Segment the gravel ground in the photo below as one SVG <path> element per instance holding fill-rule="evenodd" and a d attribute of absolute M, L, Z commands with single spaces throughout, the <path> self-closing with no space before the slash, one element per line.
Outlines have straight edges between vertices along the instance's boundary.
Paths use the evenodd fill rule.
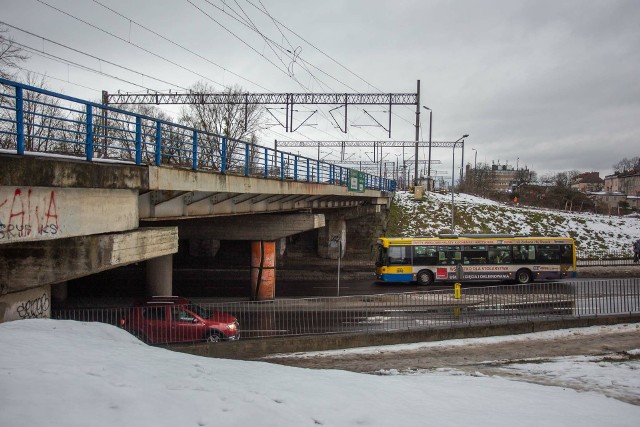
<path fill-rule="evenodd" d="M 630 266 L 620 266 L 582 267 L 578 267 L 578 277 L 581 278 L 640 278 L 640 265 L 634 265 Z"/>
<path fill-rule="evenodd" d="M 462 346 L 458 345 L 447 346 L 446 342 L 440 342 L 436 345 L 428 345 L 422 348 L 417 348 L 413 345 L 407 345 L 405 350 L 400 346 L 379 347 L 379 350 L 364 353 L 345 351 L 320 352 L 316 353 L 283 355 L 267 358 L 271 362 L 299 367 L 323 369 L 338 369 L 356 372 L 370 373 L 394 369 L 400 371 L 445 368 L 456 368 L 462 370 L 476 372 L 490 371 L 498 365 L 511 363 L 516 360 L 584 355 L 599 355 L 611 353 L 624 353 L 640 348 L 640 324 L 635 324 L 635 328 L 622 330 L 613 330 L 603 327 L 601 333 L 584 335 L 579 333 L 553 338 L 542 338 L 540 334 L 525 334 L 518 337 L 522 339 L 510 341 L 484 339 L 474 339 L 471 344 Z"/>
<path fill-rule="evenodd" d="M 452 370 L 476 376 L 494 376 L 546 385 L 573 388 L 579 391 L 596 391 L 635 405 L 640 405 L 640 379 L 637 375 L 640 364 L 640 323 L 625 325 L 570 329 L 551 333 L 526 334 L 497 339 L 485 338 L 390 346 L 372 347 L 365 349 L 277 355 L 264 358 L 268 362 L 304 368 L 319 369 L 334 369 L 373 374 L 411 374 L 439 370 Z M 576 379 L 569 380 L 565 377 L 548 374 L 537 375 L 510 368 L 516 364 L 553 362 L 559 357 L 600 356 L 600 360 L 628 364 L 630 371 L 629 384 L 616 384 L 613 379 L 605 386 L 594 384 L 595 379 L 583 378 L 579 375 Z"/>

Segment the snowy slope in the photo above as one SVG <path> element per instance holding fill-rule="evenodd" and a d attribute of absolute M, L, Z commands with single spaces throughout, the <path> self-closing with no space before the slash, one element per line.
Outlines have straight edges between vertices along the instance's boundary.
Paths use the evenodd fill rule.
<path fill-rule="evenodd" d="M 605 251 L 619 251 L 630 252 L 632 242 L 640 238 L 640 219 L 636 217 L 622 217 L 524 207 L 501 203 L 466 194 L 456 194 L 454 198 L 455 206 L 455 233 L 501 233 L 535 235 L 552 235 L 572 237 L 576 240 L 578 250 L 590 253 Z M 414 200 L 413 194 L 406 192 L 398 192 L 395 196 L 387 234 L 399 237 L 412 236 L 433 236 L 449 233 L 451 224 L 451 194 L 443 195 L 435 193 L 427 193 L 421 201 Z"/>

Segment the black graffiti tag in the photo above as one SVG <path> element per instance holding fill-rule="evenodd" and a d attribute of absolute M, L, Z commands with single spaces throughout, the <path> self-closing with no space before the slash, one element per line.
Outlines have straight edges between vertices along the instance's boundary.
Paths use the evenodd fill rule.
<path fill-rule="evenodd" d="M 36 318 L 42 318 L 46 317 L 50 304 L 50 302 L 47 294 L 43 292 L 43 295 L 37 298 L 26 301 L 22 303 L 17 307 L 17 311 L 18 315 L 21 319 Z"/>

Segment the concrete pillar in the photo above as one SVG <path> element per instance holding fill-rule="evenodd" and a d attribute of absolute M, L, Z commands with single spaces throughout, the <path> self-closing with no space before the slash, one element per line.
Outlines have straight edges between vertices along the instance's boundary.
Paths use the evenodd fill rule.
<path fill-rule="evenodd" d="M 67 300 L 68 296 L 68 284 L 67 281 L 51 285 L 51 296 L 53 301 L 59 302 L 63 302 Z"/>
<path fill-rule="evenodd" d="M 330 259 L 338 259 L 338 256 L 343 257 L 346 249 L 346 222 L 344 218 L 336 217 L 325 217 L 326 225 L 318 230 L 318 256 Z"/>
<path fill-rule="evenodd" d="M 251 299 L 259 301 L 275 299 L 275 269 L 276 247 L 275 241 L 253 241 L 251 244 Z"/>
<path fill-rule="evenodd" d="M 150 259 L 146 261 L 146 290 L 147 296 L 168 296 L 172 295 L 173 254 Z"/>

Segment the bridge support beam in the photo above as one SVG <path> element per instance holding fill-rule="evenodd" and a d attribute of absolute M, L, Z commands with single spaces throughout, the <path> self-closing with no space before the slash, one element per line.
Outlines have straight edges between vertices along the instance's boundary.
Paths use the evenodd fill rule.
<path fill-rule="evenodd" d="M 146 290 L 147 296 L 171 296 L 173 279 L 172 275 L 173 271 L 173 256 L 171 254 L 147 260 L 146 263 Z"/>
<path fill-rule="evenodd" d="M 258 301 L 271 300 L 275 299 L 275 271 L 276 241 L 253 241 L 251 244 L 251 298 Z"/>
<path fill-rule="evenodd" d="M 0 245 L 0 303 L 3 295 L 43 286 L 55 284 L 133 263 L 176 253 L 178 246 L 178 235 L 176 227 L 142 229 L 120 233 L 93 235 L 60 239 Z"/>

